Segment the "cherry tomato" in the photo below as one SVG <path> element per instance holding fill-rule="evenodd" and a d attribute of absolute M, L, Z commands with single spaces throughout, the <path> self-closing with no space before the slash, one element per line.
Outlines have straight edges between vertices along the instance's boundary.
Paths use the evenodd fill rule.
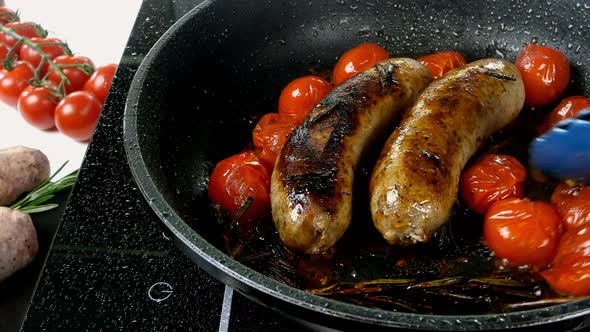
<path fill-rule="evenodd" d="M 530 43 L 526 45 L 517 58 L 515 64 L 521 73 L 525 87 L 525 102 L 528 106 L 537 107 L 545 106 L 557 100 L 564 91 L 569 83 L 570 79 L 570 67 L 567 57 L 561 52 L 555 49 Z"/>
<path fill-rule="evenodd" d="M 508 260 L 511 265 L 528 265 L 538 268 L 543 268 L 550 263 L 555 255 L 561 233 L 561 222 L 559 216 L 553 207 L 549 203 L 531 201 L 527 199 L 510 198 L 493 203 L 484 217 L 484 237 L 487 244 L 495 253 L 497 257 Z"/>
<path fill-rule="evenodd" d="M 539 135 L 543 134 L 547 132 L 559 122 L 565 119 L 574 117 L 578 115 L 583 109 L 590 107 L 590 99 L 583 96 L 571 96 L 573 97 L 568 97 L 562 100 L 551 113 L 549 113 L 545 120 L 538 129 L 537 131 Z"/>
<path fill-rule="evenodd" d="M 102 105 L 98 99 L 92 93 L 85 91 L 76 91 L 66 96 L 60 101 L 55 110 L 55 124 L 60 132 L 69 137 L 79 141 L 86 141 L 91 138 L 101 112 Z"/>
<path fill-rule="evenodd" d="M 302 123 L 307 116 L 320 100 L 321 100 L 333 89 L 329 82 L 320 77 L 311 75 L 296 79 L 289 83 L 282 91 L 279 98 L 279 108 L 278 112 L 281 114 L 287 115 L 295 119 L 297 123 Z"/>
<path fill-rule="evenodd" d="M 276 159 L 280 150 L 286 141 L 287 137 L 297 125 L 297 122 L 292 118 L 282 114 L 272 113 L 268 113 L 261 118 L 255 127 L 252 134 L 253 142 L 256 148 L 256 153 L 262 163 L 271 174 L 276 160 Z"/>
<path fill-rule="evenodd" d="M 110 64 L 104 66 L 98 67 L 86 82 L 83 87 L 84 90 L 92 92 L 103 104 L 106 99 L 108 93 L 111 87 L 112 81 L 117 69 L 117 64 Z"/>
<path fill-rule="evenodd" d="M 18 16 L 15 12 L 8 8 L 4 7 L 0 7 L 0 25 L 4 25 L 8 23 L 20 21 Z"/>
<path fill-rule="evenodd" d="M 482 157 L 476 161 L 462 173 L 460 180 L 460 192 L 463 199 L 470 209 L 480 214 L 484 214 L 492 203 L 507 198 L 522 198 L 524 195 L 524 183 L 526 176 L 526 169 L 518 160 L 511 156 L 494 154 L 489 154 Z"/>
<path fill-rule="evenodd" d="M 53 44 L 51 45 L 43 45 L 39 46 L 44 53 L 52 60 L 61 55 L 65 55 L 64 43 L 60 39 L 54 38 L 32 38 L 29 40 L 35 44 Z M 19 53 L 19 58 L 20 60 L 28 62 L 36 68 L 40 64 L 42 60 L 40 55 L 32 48 L 27 45 L 23 45 Z M 44 75 L 47 71 L 48 64 L 44 63 L 41 71 L 41 75 Z"/>
<path fill-rule="evenodd" d="M 590 226 L 586 225 L 578 228 L 567 231 L 562 237 L 559 244 L 556 255 L 550 268 L 543 272 L 541 274 L 552 288 L 559 292 L 580 296 L 585 295 L 590 295 Z"/>
<path fill-rule="evenodd" d="M 562 183 L 557 186 L 551 197 L 551 202 L 556 208 L 563 221 L 565 228 L 569 230 L 585 225 L 590 225 L 590 186 L 576 185 L 571 186 L 565 183 Z"/>
<path fill-rule="evenodd" d="M 445 75 L 445 74 L 453 69 L 458 68 L 463 66 L 467 63 L 464 57 L 459 53 L 452 51 L 443 51 L 438 53 L 427 55 L 416 60 L 424 65 L 428 70 L 434 79 L 437 79 Z"/>
<path fill-rule="evenodd" d="M 230 217 L 235 218 L 239 209 L 249 196 L 252 198 L 252 203 L 238 221 L 246 223 L 267 215 L 270 213 L 270 176 L 253 151 L 245 151 L 220 161 L 215 167 L 210 177 L 208 192 L 209 197 L 213 204 L 229 212 Z"/>
<path fill-rule="evenodd" d="M 333 73 L 333 81 L 334 85 L 338 85 L 349 78 L 371 67 L 381 61 L 388 59 L 390 56 L 388 52 L 382 47 L 373 43 L 363 43 L 345 52 L 339 59 L 335 66 Z"/>
<path fill-rule="evenodd" d="M 47 32 L 39 25 L 33 22 L 13 22 L 5 24 L 5 28 L 12 28 L 19 35 L 30 39 L 35 37 L 44 38 L 47 36 Z M 9 35 L 4 33 L 0 33 L 0 41 L 9 47 L 9 48 L 13 46 L 17 43 L 17 39 Z M 20 50 L 23 45 L 21 42 L 15 49 L 16 54 L 19 54 Z"/>
<path fill-rule="evenodd" d="M 23 118 L 30 124 L 35 127 L 43 130 L 52 128 L 55 126 L 54 115 L 56 106 L 60 100 L 57 97 L 53 95 L 47 87 L 41 86 L 38 87 L 28 86 L 21 94 L 18 100 L 18 110 Z"/>
<path fill-rule="evenodd" d="M 55 64 L 59 65 L 62 71 L 71 83 L 65 85 L 66 91 L 68 94 L 75 91 L 81 90 L 86 82 L 89 78 L 94 70 L 95 67 L 93 63 L 89 58 L 81 56 L 75 56 L 61 55 L 54 59 Z M 49 66 L 47 80 L 53 82 L 57 87 L 61 81 L 61 79 L 52 67 Z M 74 65 L 79 65 L 84 64 L 90 65 L 91 73 L 86 73 L 80 68 L 70 66 Z"/>
<path fill-rule="evenodd" d="M 34 68 L 26 62 L 19 61 L 15 63 L 14 67 L 10 72 L 3 68 L 0 72 L 0 100 L 12 107 L 16 108 L 19 97 L 23 90 L 29 86 L 29 82 L 34 76 Z"/>

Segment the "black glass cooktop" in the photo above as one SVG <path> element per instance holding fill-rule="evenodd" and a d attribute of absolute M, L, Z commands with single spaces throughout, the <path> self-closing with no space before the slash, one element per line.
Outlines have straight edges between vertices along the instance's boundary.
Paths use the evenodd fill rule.
<path fill-rule="evenodd" d="M 185 13 L 198 4 L 200 0 L 170 1 L 144 0 L 131 35 L 93 140 L 89 147 L 79 176 L 58 231 L 23 326 L 24 331 L 223 331 L 303 330 L 298 325 L 228 289 L 196 266 L 173 245 L 163 227 L 138 190 L 127 164 L 122 136 L 123 117 L 126 95 L 133 76 L 142 59 L 163 32 Z"/>

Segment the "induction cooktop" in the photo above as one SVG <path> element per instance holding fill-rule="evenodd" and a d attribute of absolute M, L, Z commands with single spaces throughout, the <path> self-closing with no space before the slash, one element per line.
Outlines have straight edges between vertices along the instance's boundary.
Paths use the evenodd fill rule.
<path fill-rule="evenodd" d="M 199 268 L 177 249 L 137 188 L 127 163 L 123 139 L 123 116 L 127 92 L 133 77 L 141 61 L 155 42 L 172 24 L 201 1 L 197 0 L 170 1 L 144 0 L 123 56 L 100 120 L 63 217 L 22 327 L 24 331 L 231 331 L 302 330 L 301 326 L 246 298 L 216 280 Z"/>

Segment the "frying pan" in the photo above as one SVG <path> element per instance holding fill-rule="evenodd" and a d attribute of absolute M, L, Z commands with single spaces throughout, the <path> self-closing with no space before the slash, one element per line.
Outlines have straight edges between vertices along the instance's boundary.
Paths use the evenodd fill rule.
<path fill-rule="evenodd" d="M 252 299 L 317 328 L 350 329 L 450 330 L 526 329 L 534 326 L 552 330 L 565 330 L 578 326 L 590 310 L 590 299 L 533 310 L 502 314 L 445 316 L 400 313 L 353 305 L 316 296 L 286 285 L 256 271 L 231 258 L 222 251 L 222 240 L 207 198 L 208 176 L 216 162 L 243 149 L 248 143 L 255 122 L 261 114 L 276 111 L 279 90 L 292 79 L 314 71 L 332 67 L 340 54 L 359 43 L 369 41 L 381 44 L 396 56 L 419 56 L 439 50 L 452 49 L 462 53 L 470 60 L 487 57 L 504 57 L 513 60 L 523 44 L 535 40 L 566 51 L 571 63 L 574 82 L 566 93 L 587 94 L 589 44 L 590 2 L 551 1 L 541 2 L 514 0 L 481 1 L 373 0 L 369 2 L 345 0 L 319 1 L 206 1 L 187 14 L 162 36 L 143 61 L 130 87 L 124 119 L 124 132 L 127 155 L 134 177 L 147 201 L 173 235 L 176 243 L 188 256 L 209 273 Z"/>

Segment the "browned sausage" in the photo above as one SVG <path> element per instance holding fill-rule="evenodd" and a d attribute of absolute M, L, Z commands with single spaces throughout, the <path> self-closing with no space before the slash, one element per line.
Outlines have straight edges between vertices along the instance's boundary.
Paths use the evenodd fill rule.
<path fill-rule="evenodd" d="M 286 142 L 277 159 L 271 182 L 271 200 L 273 220 L 284 244 L 294 250 L 310 254 L 320 254 L 330 248 L 344 233 L 351 221 L 353 175 L 361 157 L 377 136 L 398 119 L 401 112 L 413 104 L 417 96 L 432 80 L 428 71 L 414 59 L 397 58 L 384 61 L 348 80 L 336 88 L 314 108 L 303 124 L 295 129 Z"/>
<path fill-rule="evenodd" d="M 495 59 L 484 59 L 455 70 L 430 85 L 420 96 L 414 106 L 388 140 L 374 169 L 370 184 L 370 205 L 374 225 L 389 243 L 409 244 L 428 241 L 432 233 L 448 220 L 457 195 L 460 172 L 468 160 L 489 136 L 515 119 L 523 107 L 524 99 L 524 86 L 517 68 L 509 62 Z"/>

